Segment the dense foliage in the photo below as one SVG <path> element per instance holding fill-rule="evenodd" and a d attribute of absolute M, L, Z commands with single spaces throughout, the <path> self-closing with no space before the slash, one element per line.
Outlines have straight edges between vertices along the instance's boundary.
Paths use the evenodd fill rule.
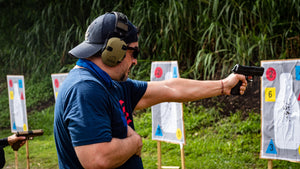
<path fill-rule="evenodd" d="M 178 60 L 184 75 L 193 78 L 211 79 L 227 72 L 232 65 L 237 63 L 251 65 L 259 65 L 260 60 L 291 58 L 299 57 L 300 42 L 299 38 L 300 26 L 300 5 L 299 0 L 278 1 L 268 0 L 263 1 L 259 0 L 221 0 L 166 0 L 162 1 L 158 0 L 143 1 L 133 0 L 118 1 L 70 0 L 63 1 L 51 0 L 46 1 L 30 0 L 16 0 L 12 1 L 6 0 L 0 0 L 0 12 L 0 44 L 1 48 L 0 53 L 1 73 L 0 80 L 4 82 L 6 74 L 21 74 L 38 78 L 47 76 L 51 73 L 65 71 L 69 68 L 68 64 L 74 63 L 74 58 L 69 57 L 66 52 L 84 39 L 84 33 L 89 23 L 99 15 L 109 11 L 121 11 L 127 15 L 132 22 L 141 29 L 140 44 L 142 51 L 140 63 L 155 60 Z M 144 70 L 140 68 L 138 72 Z"/>

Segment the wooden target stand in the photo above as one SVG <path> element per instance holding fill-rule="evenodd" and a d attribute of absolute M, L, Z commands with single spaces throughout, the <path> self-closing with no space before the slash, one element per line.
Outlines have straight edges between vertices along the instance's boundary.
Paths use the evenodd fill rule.
<path fill-rule="evenodd" d="M 268 159 L 268 169 L 273 169 L 273 159 Z M 300 163 L 300 162 L 296 161 L 290 161 L 288 162 Z M 299 151 L 300 151 L 300 150 L 299 149 Z"/>
<path fill-rule="evenodd" d="M 26 151 L 27 165 L 27 169 L 30 169 L 29 154 L 29 146 L 28 141 L 27 139 L 25 145 L 26 143 Z M 15 169 L 18 169 L 18 150 L 13 152 L 15 153 Z"/>
<path fill-rule="evenodd" d="M 269 158 L 268 163 L 268 169 L 272 169 L 273 167 L 273 160 L 270 160 Z"/>
<path fill-rule="evenodd" d="M 29 142 L 27 141 L 32 140 L 35 136 L 39 136 L 43 135 L 44 131 L 41 129 L 37 129 L 39 130 L 23 131 L 17 132 L 15 133 L 17 137 L 22 136 L 26 137 L 26 151 L 27 165 L 27 169 L 30 169 L 29 154 Z M 15 168 L 18 169 L 18 153 L 17 153 L 19 149 L 21 146 L 20 147 L 20 143 L 19 141 L 15 143 L 12 146 L 13 149 L 15 153 Z"/>
<path fill-rule="evenodd" d="M 158 169 L 179 169 L 180 167 L 178 166 L 162 166 L 162 162 L 161 157 L 162 156 L 161 151 L 161 141 L 157 141 L 157 147 L 158 157 L 157 155 L 158 159 Z M 185 163 L 184 152 L 184 148 L 183 144 L 180 144 L 181 155 L 181 169 L 185 169 Z"/>
<path fill-rule="evenodd" d="M 177 107 L 170 110 L 163 110 L 166 111 L 175 111 L 170 113 L 176 113 L 176 117 L 178 115 L 176 111 L 181 111 L 181 115 L 177 118 L 181 120 L 182 118 L 182 123 L 181 125 L 179 122 L 180 127 L 176 126 L 177 128 L 176 134 L 177 140 L 175 141 L 169 138 L 167 139 L 164 138 L 162 141 L 161 135 L 162 137 L 163 135 L 160 128 L 161 123 L 153 123 L 153 119 L 159 119 L 163 118 L 160 116 L 156 117 L 153 117 L 153 111 L 152 114 L 152 126 L 158 126 L 156 130 L 152 127 L 152 131 L 155 136 L 152 140 L 156 140 L 157 142 L 157 154 L 158 152 L 157 159 L 158 160 L 157 165 L 158 169 L 179 169 L 180 167 L 180 166 L 162 166 L 162 158 L 161 143 L 164 142 L 168 143 L 179 144 L 180 146 L 181 155 L 181 169 L 185 169 L 184 148 L 184 144 L 186 143 L 179 142 L 177 141 L 182 139 L 182 137 L 186 137 L 182 133 L 183 130 L 184 132 L 183 110 L 177 110 Z M 172 78 L 180 78 L 179 70 L 177 61 L 153 61 L 151 65 L 151 75 L 150 77 L 151 81 L 157 81 L 166 80 Z M 156 115 L 162 114 L 161 113 L 162 109 L 158 108 L 157 107 L 154 111 Z M 159 131 L 157 136 L 156 133 L 157 131 Z"/>

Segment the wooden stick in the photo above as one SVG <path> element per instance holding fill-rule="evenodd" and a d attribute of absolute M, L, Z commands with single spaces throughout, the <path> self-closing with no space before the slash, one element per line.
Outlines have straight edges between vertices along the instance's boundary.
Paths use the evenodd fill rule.
<path fill-rule="evenodd" d="M 15 168 L 18 169 L 18 155 L 17 151 L 13 151 L 15 152 Z"/>
<path fill-rule="evenodd" d="M 157 141 L 157 145 L 158 159 L 158 169 L 161 169 L 161 142 L 159 141 Z"/>
<path fill-rule="evenodd" d="M 27 164 L 27 169 L 30 169 L 29 156 L 29 148 L 28 139 L 26 142 L 26 150 Z"/>
<path fill-rule="evenodd" d="M 182 169 L 185 169 L 185 163 L 184 152 L 184 148 L 183 144 L 180 144 L 181 154 L 181 161 Z"/>
<path fill-rule="evenodd" d="M 273 167 L 273 165 L 272 160 L 268 160 L 268 169 L 272 169 Z"/>

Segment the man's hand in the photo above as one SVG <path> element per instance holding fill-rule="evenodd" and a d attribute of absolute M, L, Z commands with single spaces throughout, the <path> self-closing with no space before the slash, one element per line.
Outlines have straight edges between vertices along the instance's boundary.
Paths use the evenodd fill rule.
<path fill-rule="evenodd" d="M 102 142 L 93 144 L 89 144 L 75 147 L 75 151 L 78 158 L 81 164 L 85 168 L 115 168 L 119 167 L 127 161 L 134 155 L 141 155 L 142 143 L 142 139 L 132 128 L 128 126 L 127 129 L 127 137 L 122 139 L 116 138 L 112 138 L 112 140 L 108 142 Z"/>
<path fill-rule="evenodd" d="M 246 89 L 247 85 L 247 81 L 244 75 L 239 74 L 235 74 L 233 73 L 231 74 L 226 78 L 222 80 L 224 84 L 224 94 L 226 95 L 230 95 L 231 89 L 236 86 L 239 81 L 242 81 L 242 84 L 240 88 L 240 94 L 243 95 Z"/>
<path fill-rule="evenodd" d="M 135 139 L 136 149 L 137 147 L 136 155 L 141 156 L 141 152 L 142 148 L 143 145 L 141 136 L 136 133 L 129 125 L 128 128 L 127 137 L 135 137 L 134 141 Z"/>
<path fill-rule="evenodd" d="M 18 141 L 22 141 L 20 145 L 20 147 L 24 145 L 26 141 L 26 137 L 23 136 L 17 137 L 15 133 L 14 135 L 12 135 L 8 137 L 8 142 L 10 146 L 11 144 L 11 146 Z"/>

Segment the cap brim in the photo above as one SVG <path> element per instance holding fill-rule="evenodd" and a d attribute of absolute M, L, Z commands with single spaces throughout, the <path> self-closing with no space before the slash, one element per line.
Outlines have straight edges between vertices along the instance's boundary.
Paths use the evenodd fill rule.
<path fill-rule="evenodd" d="M 89 43 L 85 41 L 83 42 L 72 49 L 68 52 L 71 55 L 78 58 L 87 58 L 94 55 L 96 53 L 101 50 L 104 45 L 105 44 L 95 44 Z"/>

